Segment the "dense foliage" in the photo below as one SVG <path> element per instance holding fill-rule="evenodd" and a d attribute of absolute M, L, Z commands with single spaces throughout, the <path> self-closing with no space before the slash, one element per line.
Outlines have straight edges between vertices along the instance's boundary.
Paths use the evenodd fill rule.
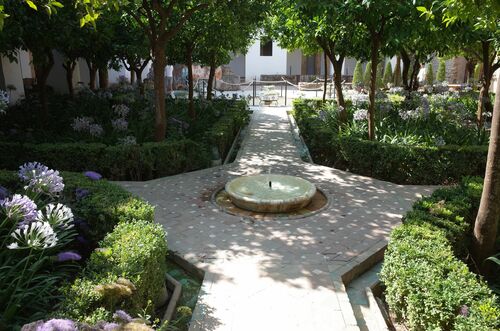
<path fill-rule="evenodd" d="M 500 326 L 500 307 L 496 298 L 483 281 L 470 271 L 465 263 L 460 260 L 466 256 L 472 225 L 478 208 L 482 190 L 482 178 L 466 178 L 459 186 L 436 190 L 432 195 L 415 203 L 413 210 L 406 214 L 403 224 L 392 232 L 388 249 L 385 255 L 381 278 L 386 287 L 386 298 L 392 310 L 413 330 L 497 330 Z"/>
<path fill-rule="evenodd" d="M 349 122 L 340 126 L 337 116 L 338 112 L 335 104 L 318 100 L 296 100 L 294 104 L 294 115 L 315 162 L 398 183 L 437 184 L 458 180 L 465 175 L 483 175 L 487 152 L 487 134 L 474 126 L 465 124 L 474 118 L 475 100 L 473 96 L 442 95 L 420 96 L 415 94 L 410 101 L 397 95 L 391 95 L 377 104 L 377 120 L 376 124 L 379 134 L 376 141 L 368 141 L 366 126 L 366 109 L 362 100 L 355 100 L 347 106 Z"/>
<path fill-rule="evenodd" d="M 247 123 L 249 116 L 244 100 L 218 99 L 209 102 L 200 100 L 195 103 L 196 119 L 191 119 L 187 112 L 187 101 L 180 99 L 167 99 L 170 111 L 169 124 L 171 129 L 165 141 L 158 143 L 154 142 L 149 128 L 154 116 L 147 98 L 143 97 L 135 90 L 122 87 L 95 94 L 89 90 L 84 90 L 75 98 L 62 97 L 56 95 L 52 98 L 49 125 L 42 127 L 38 125 L 40 113 L 37 109 L 36 99 L 29 98 L 8 110 L 0 124 L 0 150 L 4 156 L 0 162 L 0 168 L 15 169 L 18 163 L 35 159 L 57 169 L 72 171 L 96 170 L 111 179 L 145 180 L 208 167 L 212 157 L 211 149 L 215 148 L 222 159 L 226 156 L 239 129 Z"/>

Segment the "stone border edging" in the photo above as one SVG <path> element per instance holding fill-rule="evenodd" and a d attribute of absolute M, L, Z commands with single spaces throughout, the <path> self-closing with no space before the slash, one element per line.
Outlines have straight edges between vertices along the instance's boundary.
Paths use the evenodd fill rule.
<path fill-rule="evenodd" d="M 310 153 L 309 149 L 306 144 L 301 134 L 300 135 L 300 130 L 291 111 L 287 111 L 287 115 L 292 131 L 292 135 L 296 141 L 300 142 L 301 145 L 299 149 L 305 151 L 307 160 L 306 162 L 314 164 L 314 162 Z"/>
<path fill-rule="evenodd" d="M 176 306 L 177 308 L 177 303 L 180 298 L 182 291 L 182 284 L 175 279 L 167 273 L 166 276 L 167 287 L 171 290 L 173 291 L 172 296 L 170 297 L 168 305 L 162 319 L 162 322 L 169 321 L 171 320 L 175 312 Z"/>

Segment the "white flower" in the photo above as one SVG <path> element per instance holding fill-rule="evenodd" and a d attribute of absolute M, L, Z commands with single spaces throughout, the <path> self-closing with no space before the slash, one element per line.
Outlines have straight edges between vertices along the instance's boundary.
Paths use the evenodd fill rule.
<path fill-rule="evenodd" d="M 47 222 L 36 221 L 26 225 L 23 225 L 10 234 L 16 240 L 7 246 L 10 249 L 21 249 L 25 248 L 40 249 L 44 249 L 54 247 L 58 241 L 57 236 L 50 224 Z"/>
<path fill-rule="evenodd" d="M 112 108 L 115 114 L 122 118 L 126 118 L 130 111 L 130 109 L 127 105 L 123 104 L 116 104 L 118 105 L 114 105 Z"/>
<path fill-rule="evenodd" d="M 79 132 L 88 131 L 91 125 L 94 121 L 94 119 L 90 117 L 77 117 L 73 119 L 73 124 L 72 122 L 71 126 L 75 132 L 76 131 Z"/>
<path fill-rule="evenodd" d="M 367 119 L 368 111 L 365 109 L 359 109 L 355 111 L 354 115 L 354 119 L 355 121 L 359 121 L 366 120 Z"/>
<path fill-rule="evenodd" d="M 116 131 L 126 131 L 128 128 L 128 123 L 126 119 L 122 118 L 117 118 L 119 119 L 112 120 L 111 123 L 113 127 Z"/>
<path fill-rule="evenodd" d="M 94 137 L 98 137 L 102 135 L 104 131 L 101 125 L 97 124 L 91 124 L 89 127 L 89 134 Z"/>
<path fill-rule="evenodd" d="M 9 103 L 9 97 L 6 91 L 0 90 L 0 114 L 6 113 L 5 112 L 8 107 Z"/>
<path fill-rule="evenodd" d="M 119 144 L 126 145 L 135 145 L 137 144 L 137 140 L 136 140 L 135 136 L 126 136 L 126 137 L 118 139 Z"/>
<path fill-rule="evenodd" d="M 52 227 L 59 227 L 63 229 L 69 229 L 73 227 L 74 216 L 70 208 L 62 204 L 58 203 L 57 205 L 51 203 L 46 206 L 45 211 L 45 215 L 39 210 L 37 219 L 40 221 L 49 223 Z"/>

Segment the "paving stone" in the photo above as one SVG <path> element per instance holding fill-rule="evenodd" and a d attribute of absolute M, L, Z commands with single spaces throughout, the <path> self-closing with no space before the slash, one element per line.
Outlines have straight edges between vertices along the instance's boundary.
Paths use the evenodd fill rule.
<path fill-rule="evenodd" d="M 388 235 L 417 198 L 431 193 L 435 187 L 398 185 L 330 168 L 303 162 L 293 138 L 285 108 L 262 107 L 254 109 L 248 132 L 234 164 L 158 179 L 144 183 L 136 182 L 120 182 L 123 187 L 157 206 L 156 219 L 168 232 L 169 247 L 207 271 L 190 330 L 229 330 L 233 331 L 256 330 L 359 330 L 341 276 L 359 264 L 386 244 Z M 300 219 L 256 220 L 226 214 L 209 200 L 212 192 L 234 177 L 247 174 L 269 173 L 295 174 L 317 184 L 329 199 L 328 207 L 319 213 Z"/>

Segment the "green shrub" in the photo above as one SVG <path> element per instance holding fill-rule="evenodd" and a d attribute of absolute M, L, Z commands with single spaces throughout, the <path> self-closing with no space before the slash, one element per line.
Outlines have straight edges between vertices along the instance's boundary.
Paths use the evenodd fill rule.
<path fill-rule="evenodd" d="M 361 61 L 357 61 L 356 64 L 354 71 L 352 85 L 354 88 L 359 87 L 363 85 L 363 72 L 362 63 Z"/>
<path fill-rule="evenodd" d="M 371 77 L 371 69 L 372 65 L 370 61 L 366 64 L 364 75 L 363 78 L 364 85 L 367 89 L 370 85 Z"/>
<path fill-rule="evenodd" d="M 94 181 L 89 179 L 82 174 L 63 172 L 63 176 L 65 184 L 65 194 L 73 197 L 77 188 L 89 190 L 90 194 L 86 197 L 80 200 L 75 200 L 72 207 L 76 215 L 84 219 L 89 224 L 89 231 L 88 235 L 90 240 L 95 243 L 101 240 L 107 233 L 111 232 L 116 225 L 123 222 L 129 222 L 135 219 L 139 219 L 151 222 L 154 220 L 154 207 L 141 199 L 134 196 L 130 193 L 117 185 L 104 180 Z"/>
<path fill-rule="evenodd" d="M 384 87 L 387 87 L 388 83 L 392 83 L 393 79 L 392 66 L 390 61 L 388 61 L 385 66 L 385 68 L 383 76 L 383 83 Z"/>
<path fill-rule="evenodd" d="M 426 69 L 426 84 L 432 86 L 434 83 L 434 74 L 433 67 L 432 63 L 429 63 Z"/>
<path fill-rule="evenodd" d="M 0 168 L 15 170 L 22 163 L 35 160 L 45 164 L 51 168 L 69 171 L 81 171 L 92 170 L 100 173 L 107 178 L 114 180 L 145 180 L 195 170 L 206 167 L 209 163 L 210 157 L 204 144 L 185 139 L 185 140 L 168 141 L 159 143 L 145 143 L 141 145 L 123 145 L 109 146 L 101 144 L 60 143 L 34 144 L 23 144 L 8 142 L 0 142 L 0 154 L 4 156 L 0 162 Z"/>
<path fill-rule="evenodd" d="M 456 248 L 464 245 L 463 241 L 470 233 L 470 225 L 474 206 L 471 202 L 476 194 L 475 189 L 470 189 L 471 185 L 475 187 L 480 181 L 476 178 L 466 178 L 460 186 L 437 190 L 431 197 L 425 198 L 415 204 L 414 209 L 405 216 L 404 223 L 392 232 L 380 277 L 386 287 L 386 299 L 391 309 L 413 330 L 492 330 L 500 328 L 500 308 L 493 295 L 486 285 L 477 279 L 476 275 L 470 272 L 465 264 L 455 256 Z"/>
<path fill-rule="evenodd" d="M 394 70 L 393 79 L 393 83 L 395 87 L 397 87 L 401 86 L 402 81 L 401 70 L 401 61 L 399 57 L 397 57 L 396 65 Z"/>
<path fill-rule="evenodd" d="M 455 145 L 433 146 L 420 146 L 388 143 L 361 139 L 364 135 L 348 134 L 339 134 L 337 129 L 329 127 L 327 123 L 319 118 L 319 111 L 324 108 L 321 99 L 296 99 L 293 104 L 294 108 L 293 113 L 314 162 L 327 166 L 331 166 L 355 173 L 401 184 L 440 184 L 460 181 L 463 176 L 483 176 L 486 163 L 488 146 L 459 146 Z"/>
<path fill-rule="evenodd" d="M 150 314 L 165 283 L 167 245 L 164 231 L 161 225 L 139 220 L 140 221 L 125 222 L 117 225 L 114 231 L 107 235 L 100 244 L 100 249 L 93 252 L 87 265 L 80 276 L 71 284 L 62 289 L 65 299 L 56 315 L 60 315 L 83 322 L 94 323 L 101 319 L 109 319 L 113 312 L 118 309 L 123 309 L 135 316 L 146 309 Z"/>
<path fill-rule="evenodd" d="M 379 62 L 377 66 L 377 70 L 376 85 L 377 88 L 380 89 L 384 88 L 383 79 L 383 74 L 384 66 L 383 62 Z"/>
<path fill-rule="evenodd" d="M 442 82 L 446 81 L 446 62 L 444 59 L 440 59 L 439 62 L 437 73 L 437 82 Z"/>

